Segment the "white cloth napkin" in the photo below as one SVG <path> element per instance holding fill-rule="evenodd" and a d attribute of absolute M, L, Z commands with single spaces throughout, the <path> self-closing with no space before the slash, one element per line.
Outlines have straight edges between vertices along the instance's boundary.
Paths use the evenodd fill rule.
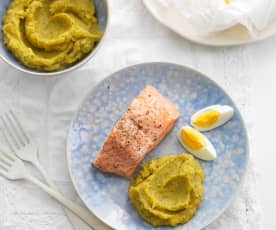
<path fill-rule="evenodd" d="M 240 24 L 244 26 L 252 37 L 256 36 L 259 32 L 263 30 L 276 15 L 276 0 L 158 0 L 164 5 L 168 7 L 172 10 L 178 12 L 183 16 L 183 20 L 187 20 L 196 27 L 196 32 L 200 35 L 205 35 L 214 32 L 225 30 L 235 25 Z"/>

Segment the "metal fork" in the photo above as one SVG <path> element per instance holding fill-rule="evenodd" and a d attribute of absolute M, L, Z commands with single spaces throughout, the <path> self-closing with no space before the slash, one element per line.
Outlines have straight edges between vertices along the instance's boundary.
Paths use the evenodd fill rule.
<path fill-rule="evenodd" d="M 84 220 L 87 223 L 91 226 L 93 226 L 93 223 L 91 223 L 90 213 L 89 213 L 84 209 L 71 201 L 67 199 L 61 194 L 53 189 L 44 184 L 34 177 L 30 175 L 26 168 L 24 164 L 20 159 L 13 155 L 7 153 L 3 151 L 0 151 L 0 174 L 10 180 L 17 180 L 24 179 L 29 181 L 36 185 L 46 192 L 62 204 L 67 208 Z"/>
<path fill-rule="evenodd" d="M 27 134 L 27 133 L 23 128 L 14 112 L 11 110 L 0 117 L 2 124 L 1 128 L 4 136 L 10 148 L 18 158 L 34 165 L 40 172 L 49 186 L 56 190 L 57 188 L 48 175 L 40 163 L 38 157 L 38 150 L 37 146 L 33 143 L 31 139 Z M 65 213 L 66 213 L 70 221 L 76 230 L 78 229 L 83 230 L 90 230 L 91 228 L 89 227 L 81 220 L 71 212 L 65 209 Z M 86 211 L 85 217 L 89 217 L 89 220 L 83 220 L 87 223 L 92 227 L 96 224 L 97 220 L 95 218 L 87 209 L 83 208 L 82 212 Z M 94 224 L 92 223 L 94 219 Z"/>

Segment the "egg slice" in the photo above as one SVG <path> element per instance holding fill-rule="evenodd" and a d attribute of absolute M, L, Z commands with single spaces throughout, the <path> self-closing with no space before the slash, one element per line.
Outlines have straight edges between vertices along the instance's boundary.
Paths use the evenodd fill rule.
<path fill-rule="evenodd" d="M 197 112 L 191 117 L 191 121 L 190 121 L 192 126 L 200 131 L 206 131 L 211 130 L 220 126 L 224 124 L 231 119 L 234 113 L 234 111 L 232 107 L 225 105 L 213 105 L 202 109 Z"/>
<path fill-rule="evenodd" d="M 214 160 L 216 157 L 216 151 L 214 147 L 207 137 L 195 129 L 189 126 L 185 126 L 180 129 L 180 130 L 178 134 L 178 138 L 180 142 L 187 151 L 191 153 L 195 156 L 203 160 L 208 160 L 206 161 Z"/>

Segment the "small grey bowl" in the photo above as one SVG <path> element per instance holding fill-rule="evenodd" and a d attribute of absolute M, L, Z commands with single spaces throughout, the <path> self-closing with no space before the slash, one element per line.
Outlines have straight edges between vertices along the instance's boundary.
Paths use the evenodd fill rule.
<path fill-rule="evenodd" d="M 0 31 L 0 58 L 11 66 L 20 71 L 29 74 L 33 75 L 46 76 L 53 76 L 63 74 L 74 70 L 78 68 L 89 61 L 96 53 L 100 47 L 104 40 L 109 20 L 109 9 L 107 0 L 93 0 L 95 5 L 96 10 L 96 14 L 98 21 L 100 29 L 103 33 L 103 37 L 101 39 L 93 49 L 90 53 L 89 53 L 83 58 L 71 66 L 65 69 L 57 71 L 47 72 L 35 70 L 27 67 L 23 65 L 16 59 L 14 57 L 6 48 L 3 43 L 3 38 L 2 29 Z M 2 26 L 2 19 L 5 12 L 8 6 L 12 0 L 0 0 L 0 6 L 1 28 Z"/>

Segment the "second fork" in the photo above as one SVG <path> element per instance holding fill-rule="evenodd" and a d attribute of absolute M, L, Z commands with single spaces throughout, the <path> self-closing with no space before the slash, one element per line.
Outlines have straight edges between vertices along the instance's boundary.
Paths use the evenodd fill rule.
<path fill-rule="evenodd" d="M 1 116 L 0 119 L 2 124 L 1 129 L 8 145 L 15 155 L 21 159 L 34 165 L 40 172 L 49 186 L 57 190 L 57 188 L 48 175 L 40 163 L 38 157 L 38 150 L 37 146 L 33 143 L 31 139 L 27 133 L 24 129 L 19 120 L 15 114 L 11 109 L 10 111 Z M 66 213 L 70 221 L 76 230 L 80 229 L 81 230 L 90 230 L 91 228 L 89 227 L 82 221 L 72 213 L 65 209 L 65 213 Z M 86 209 L 87 214 L 91 220 L 96 218 Z"/>

